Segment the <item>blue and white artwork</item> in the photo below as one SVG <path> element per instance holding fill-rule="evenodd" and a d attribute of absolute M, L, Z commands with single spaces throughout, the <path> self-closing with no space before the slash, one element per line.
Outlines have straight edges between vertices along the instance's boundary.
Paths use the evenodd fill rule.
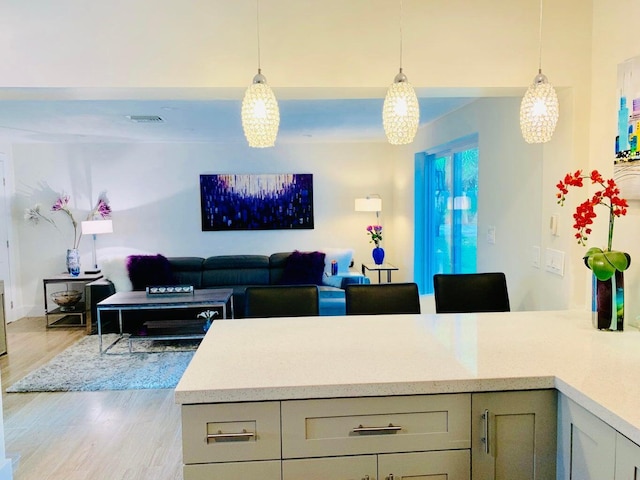
<path fill-rule="evenodd" d="M 202 231 L 298 229 L 314 229 L 313 192 L 313 174 L 202 174 L 200 180 Z"/>

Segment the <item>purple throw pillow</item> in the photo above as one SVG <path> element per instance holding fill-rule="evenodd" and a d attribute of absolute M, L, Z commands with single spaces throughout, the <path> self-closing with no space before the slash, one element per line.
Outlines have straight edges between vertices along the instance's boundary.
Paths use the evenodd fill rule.
<path fill-rule="evenodd" d="M 126 266 L 132 284 L 133 290 L 145 290 L 146 286 L 169 285 L 174 284 L 174 280 L 170 264 L 167 258 L 159 254 L 155 255 L 131 255 L 127 257 Z"/>
<path fill-rule="evenodd" d="M 314 252 L 301 252 L 296 250 L 287 258 L 281 279 L 279 283 L 285 285 L 302 285 L 307 284 L 322 285 L 322 281 L 324 270 L 325 253 L 316 251 Z"/>

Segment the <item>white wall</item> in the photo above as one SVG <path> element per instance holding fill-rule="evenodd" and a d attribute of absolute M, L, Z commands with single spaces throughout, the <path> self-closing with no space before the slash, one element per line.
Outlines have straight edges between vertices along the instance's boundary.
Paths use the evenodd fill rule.
<path fill-rule="evenodd" d="M 318 144 L 279 146 L 273 149 L 257 150 L 243 146 L 224 146 L 208 144 L 100 144 L 16 145 L 14 151 L 17 192 L 14 204 L 14 222 L 19 235 L 19 287 L 22 291 L 25 312 L 42 314 L 42 277 L 64 271 L 65 252 L 72 242 L 70 224 L 61 212 L 53 215 L 65 236 L 47 224 L 29 225 L 23 219 L 24 209 L 40 202 L 45 213 L 55 200 L 57 191 L 69 193 L 76 220 L 83 220 L 101 191 L 106 191 L 113 209 L 113 234 L 97 237 L 98 258 L 137 251 L 175 256 L 204 256 L 224 254 L 265 254 L 296 249 L 309 250 L 325 247 L 354 247 L 356 264 L 370 260 L 370 247 L 365 229 L 367 224 L 374 223 L 375 214 L 354 212 L 354 198 L 377 192 L 385 199 L 391 199 L 391 147 L 385 143 L 373 144 Z M 315 230 L 213 232 L 201 232 L 199 175 L 205 173 L 284 173 L 313 173 L 314 182 Z M 91 237 L 81 240 L 82 265 L 91 265 Z M 385 210 L 393 205 L 385 203 Z"/>
<path fill-rule="evenodd" d="M 541 299 L 538 293 L 539 283 L 542 279 L 541 270 L 531 266 L 531 250 L 534 245 L 540 246 L 540 236 L 543 154 L 543 147 L 524 144 L 517 120 L 520 98 L 504 98 L 481 99 L 421 129 L 415 141 L 410 148 L 411 152 L 426 151 L 436 154 L 437 147 L 477 132 L 479 151 L 478 231 L 477 270 L 481 272 L 494 271 L 505 271 L 508 281 L 512 310 L 534 310 L 543 309 L 553 301 L 549 298 Z M 406 252 L 403 258 L 403 269 L 413 270 L 413 219 L 414 211 L 412 202 L 398 200 L 394 225 L 402 234 L 397 236 L 403 243 L 394 245 L 396 251 Z M 414 161 L 397 162 L 396 179 L 401 178 L 394 193 L 397 199 L 413 198 L 405 188 L 405 184 L 413 188 Z M 489 226 L 496 226 L 496 244 L 489 244 L 485 238 Z M 561 299 L 556 299 L 557 303 L 563 303 Z"/>
<path fill-rule="evenodd" d="M 589 169 L 597 169 L 609 178 L 613 175 L 613 146 L 616 133 L 617 111 L 619 104 L 617 88 L 617 66 L 625 60 L 640 55 L 640 46 L 637 41 L 631 40 L 628 35 L 632 20 L 640 16 L 640 2 L 628 0 L 593 0 L 592 85 L 592 102 L 589 149 Z M 640 238 L 640 201 L 633 201 L 626 216 L 616 220 L 613 242 L 613 249 L 629 252 L 632 258 L 631 266 L 625 273 L 625 321 L 640 324 L 640 252 L 638 238 Z M 602 245 L 606 245 L 606 224 L 601 224 L 598 228 L 598 240 Z M 606 217 L 600 213 L 598 217 Z"/>

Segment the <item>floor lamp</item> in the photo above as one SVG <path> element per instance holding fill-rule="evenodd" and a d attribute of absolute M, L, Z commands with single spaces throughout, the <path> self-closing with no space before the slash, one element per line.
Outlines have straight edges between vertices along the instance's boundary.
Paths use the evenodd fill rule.
<path fill-rule="evenodd" d="M 382 210 L 382 199 L 375 194 L 370 195 L 365 198 L 356 198 L 354 203 L 355 211 L 362 212 L 375 212 L 377 221 L 379 219 L 379 215 Z"/>
<path fill-rule="evenodd" d="M 89 234 L 93 236 L 93 248 L 92 252 L 93 258 L 93 270 L 86 270 L 85 273 L 90 274 L 100 273 L 97 263 L 96 252 L 96 235 L 111 233 L 113 232 L 112 220 L 89 220 L 81 222 L 82 235 Z"/>

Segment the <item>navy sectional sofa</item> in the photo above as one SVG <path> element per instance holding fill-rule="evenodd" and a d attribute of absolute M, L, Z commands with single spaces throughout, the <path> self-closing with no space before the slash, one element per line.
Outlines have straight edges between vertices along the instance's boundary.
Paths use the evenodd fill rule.
<path fill-rule="evenodd" d="M 206 257 L 167 257 L 175 285 L 192 285 L 195 289 L 212 288 L 233 288 L 234 317 L 244 318 L 244 296 L 246 287 L 252 286 L 281 284 L 289 256 L 294 252 L 282 252 L 269 255 L 225 255 Z M 354 271 L 332 276 L 323 275 L 322 283 L 319 287 L 321 315 L 341 315 L 345 314 L 344 297 L 344 287 L 350 283 L 369 283 L 369 279 L 363 275 Z M 95 325 L 97 303 L 116 292 L 115 284 L 107 279 L 100 279 L 88 285 L 88 299 L 91 307 L 90 312 L 92 321 Z M 159 281 L 156 285 L 164 284 Z"/>

